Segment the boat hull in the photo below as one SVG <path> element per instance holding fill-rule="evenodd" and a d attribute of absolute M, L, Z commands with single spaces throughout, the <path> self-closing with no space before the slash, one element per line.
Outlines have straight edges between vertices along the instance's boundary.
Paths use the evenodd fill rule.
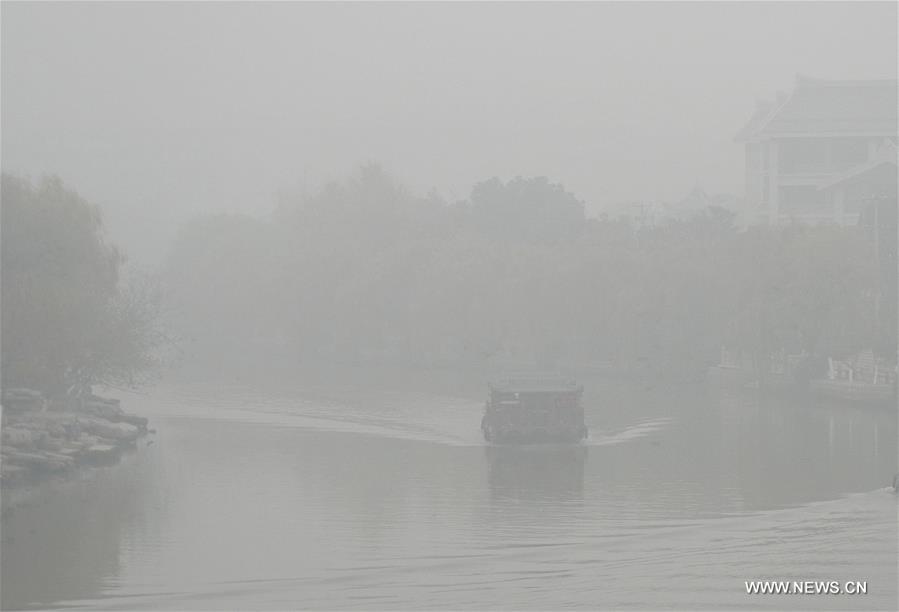
<path fill-rule="evenodd" d="M 529 431 L 512 431 L 494 430 L 486 426 L 483 430 L 485 440 L 491 444 L 506 445 L 551 444 L 576 444 L 586 439 L 589 433 L 586 427 L 572 430 L 554 431 L 539 430 Z"/>

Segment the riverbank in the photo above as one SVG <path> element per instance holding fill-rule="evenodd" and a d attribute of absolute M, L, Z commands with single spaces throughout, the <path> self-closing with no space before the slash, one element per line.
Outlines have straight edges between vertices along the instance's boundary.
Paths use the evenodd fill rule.
<path fill-rule="evenodd" d="M 123 452 L 134 446 L 137 440 L 153 432 L 148 426 L 148 419 L 127 413 L 121 408 L 119 400 L 91 395 L 79 398 L 48 398 L 36 391 L 25 389 L 10 389 L 3 392 L 2 429 L 0 433 L 0 485 L 4 488 L 29 484 L 48 477 L 64 475 L 82 466 L 103 465 L 117 462 Z"/>

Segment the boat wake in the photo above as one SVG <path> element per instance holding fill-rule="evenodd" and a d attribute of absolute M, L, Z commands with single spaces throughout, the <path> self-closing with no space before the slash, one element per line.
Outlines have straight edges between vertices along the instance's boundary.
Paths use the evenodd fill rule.
<path fill-rule="evenodd" d="M 128 399 L 129 405 L 147 401 L 147 409 L 137 406 L 137 410 L 152 417 L 214 419 L 328 432 L 375 436 L 454 446 L 485 446 L 480 427 L 484 403 L 465 398 L 419 393 L 384 393 L 361 396 L 342 396 L 277 394 L 261 395 L 254 390 L 235 387 L 216 394 L 186 392 L 182 389 L 170 388 L 154 394 L 152 398 L 137 396 Z M 601 446 L 622 444 L 650 436 L 668 426 L 670 418 L 658 418 L 640 422 L 615 430 L 592 429 L 589 438 L 581 444 L 589 446 Z"/>
<path fill-rule="evenodd" d="M 585 443 L 590 446 L 603 446 L 621 444 L 629 442 L 649 436 L 667 427 L 672 419 L 665 417 L 641 422 L 635 425 L 629 426 L 619 431 L 601 431 L 597 433 L 592 433 Z"/>

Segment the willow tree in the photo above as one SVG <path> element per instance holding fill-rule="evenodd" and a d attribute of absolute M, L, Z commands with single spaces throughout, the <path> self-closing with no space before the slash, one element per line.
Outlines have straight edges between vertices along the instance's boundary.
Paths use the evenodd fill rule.
<path fill-rule="evenodd" d="M 124 256 L 106 239 L 100 210 L 69 189 L 57 177 L 46 178 L 35 184 L 28 180 L 3 173 L 0 225 L 2 234 L 2 387 L 26 386 L 57 394 L 74 387 L 84 388 L 97 383 L 133 385 L 155 364 L 155 351 L 162 339 L 156 324 L 160 297 L 146 285 L 125 285 L 120 279 Z"/>

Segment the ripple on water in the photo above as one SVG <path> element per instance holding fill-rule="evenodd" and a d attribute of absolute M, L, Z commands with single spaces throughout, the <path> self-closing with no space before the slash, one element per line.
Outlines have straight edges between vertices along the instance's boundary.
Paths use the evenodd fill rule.
<path fill-rule="evenodd" d="M 791 500 L 789 507 L 747 511 L 742 498 L 755 492 L 767 500 L 766 473 L 739 458 L 737 475 L 708 462 L 707 457 L 730 458 L 704 445 L 725 435 L 714 428 L 686 441 L 677 439 L 710 419 L 683 426 L 680 419 L 647 411 L 634 399 L 633 421 L 594 431 L 579 453 L 550 448 L 522 452 L 480 447 L 481 402 L 439 395 L 395 394 L 347 397 L 268 395 L 237 387 L 219 393 L 170 391 L 142 401 L 159 428 L 159 442 L 119 467 L 52 494 L 30 512 L 3 524 L 17 539 L 3 556 L 4 608 L 38 602 L 43 606 L 100 609 L 389 609 L 730 608 L 735 607 L 896 609 L 897 497 L 885 488 L 812 503 Z M 870 593 L 864 598 L 754 598 L 746 596 L 743 581 L 755 579 L 811 579 L 868 580 Z M 836 461 L 841 457 L 825 436 L 813 453 Z M 657 436 L 667 441 L 661 448 L 633 442 Z M 800 444 L 783 438 L 786 427 L 768 433 L 780 444 Z M 30 564 L 43 569 L 40 581 L 29 584 Z"/>

